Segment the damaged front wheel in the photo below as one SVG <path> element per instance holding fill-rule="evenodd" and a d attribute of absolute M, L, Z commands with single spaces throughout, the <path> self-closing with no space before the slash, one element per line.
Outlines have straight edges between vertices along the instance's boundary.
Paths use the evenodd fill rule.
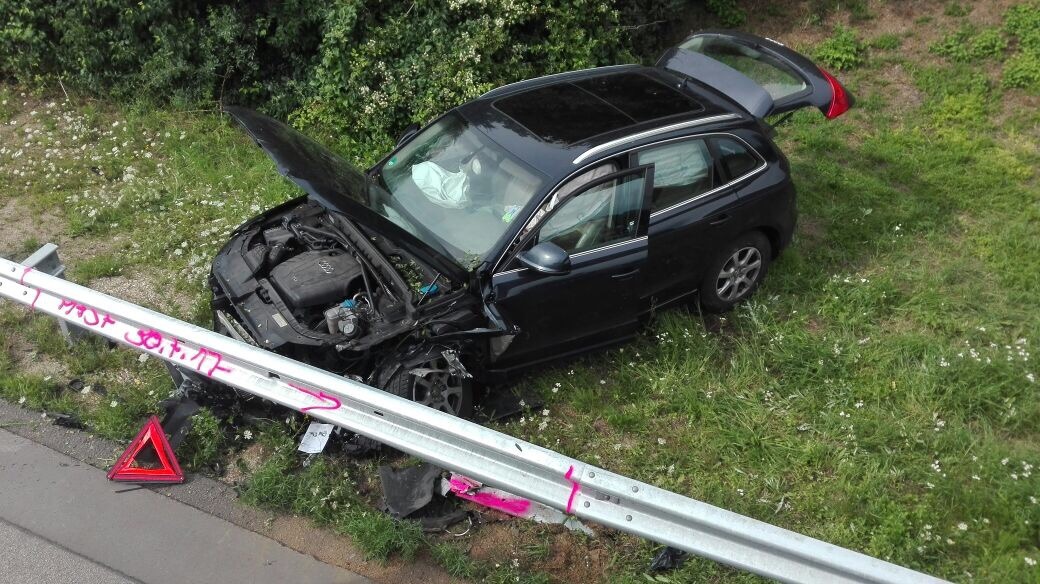
<path fill-rule="evenodd" d="M 430 354 L 430 359 L 415 366 L 401 369 L 392 376 L 384 389 L 388 392 L 459 417 L 467 418 L 472 414 L 473 394 L 473 383 L 464 368 L 458 365 L 458 361 L 443 354 Z"/>

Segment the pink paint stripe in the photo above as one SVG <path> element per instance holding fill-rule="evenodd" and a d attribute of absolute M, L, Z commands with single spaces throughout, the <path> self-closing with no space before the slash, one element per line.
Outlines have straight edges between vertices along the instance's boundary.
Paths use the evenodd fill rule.
<path fill-rule="evenodd" d="M 38 289 L 36 289 L 36 293 L 34 298 L 30 305 L 30 309 L 34 312 L 35 310 L 35 305 L 41 295 L 41 291 Z"/>
<path fill-rule="evenodd" d="M 288 383 L 289 386 L 297 390 L 307 394 L 320 400 L 333 403 L 333 405 L 325 406 L 310 406 L 300 409 L 301 412 L 307 412 L 314 409 L 325 410 L 334 410 L 340 408 L 342 405 L 341 401 L 337 398 L 324 393 L 323 391 L 315 392 L 291 383 Z"/>
<path fill-rule="evenodd" d="M 502 512 L 512 516 L 524 517 L 531 506 L 531 502 L 527 499 L 502 497 L 486 492 L 474 492 L 475 486 L 460 478 L 453 477 L 449 482 L 453 493 L 459 497 Z"/>
<path fill-rule="evenodd" d="M 22 274 L 20 278 L 20 285 L 25 285 L 24 283 L 24 279 L 27 274 L 34 269 L 31 267 L 25 267 Z"/>
<path fill-rule="evenodd" d="M 571 484 L 571 492 L 567 502 L 566 511 L 567 514 L 572 514 L 574 501 L 581 489 L 580 485 L 571 478 L 574 471 L 574 467 L 570 465 L 569 469 L 565 475 L 565 477 Z"/>

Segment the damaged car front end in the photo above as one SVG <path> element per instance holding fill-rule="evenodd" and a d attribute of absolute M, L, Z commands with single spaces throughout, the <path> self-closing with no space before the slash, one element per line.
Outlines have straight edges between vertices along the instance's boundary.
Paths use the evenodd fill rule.
<path fill-rule="evenodd" d="M 505 334 L 505 327 L 491 325 L 478 296 L 471 293 L 474 283 L 471 274 L 443 252 L 434 249 L 385 216 L 402 210 L 389 210 L 389 195 L 365 175 L 308 138 L 275 121 L 248 110 L 231 108 L 227 110 L 276 163 L 281 173 L 304 189 L 308 195 L 282 204 L 239 227 L 215 258 L 210 278 L 215 327 L 224 334 L 332 372 L 352 378 L 455 415 L 467 416 L 472 412 L 474 379 L 482 376 L 482 359 L 489 337 Z"/>

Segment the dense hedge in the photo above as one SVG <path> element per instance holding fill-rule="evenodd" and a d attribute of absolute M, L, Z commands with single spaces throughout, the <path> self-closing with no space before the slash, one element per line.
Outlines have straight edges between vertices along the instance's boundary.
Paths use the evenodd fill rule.
<path fill-rule="evenodd" d="M 30 85 L 53 84 L 57 78 L 70 90 L 127 99 L 171 100 L 182 105 L 214 100 L 250 104 L 282 117 L 291 115 L 299 123 L 324 129 L 347 152 L 363 160 L 391 145 L 393 136 L 411 121 L 421 122 L 496 85 L 551 72 L 633 60 L 657 51 L 697 2 L 677 0 L 379 0 L 206 0 L 195 2 L 183 0 L 0 0 L 0 76 Z"/>

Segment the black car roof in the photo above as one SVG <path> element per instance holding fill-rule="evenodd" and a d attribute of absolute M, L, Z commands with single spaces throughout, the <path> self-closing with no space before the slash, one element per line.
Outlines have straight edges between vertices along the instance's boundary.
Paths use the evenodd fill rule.
<path fill-rule="evenodd" d="M 746 117 L 735 103 L 708 87 L 659 68 L 634 65 L 623 65 L 563 73 L 524 81 L 498 88 L 458 107 L 456 111 L 495 142 L 555 181 L 561 179 L 577 168 L 573 162 L 591 149 L 599 149 L 623 137 L 685 122 L 727 114 L 736 114 L 733 119 Z"/>

